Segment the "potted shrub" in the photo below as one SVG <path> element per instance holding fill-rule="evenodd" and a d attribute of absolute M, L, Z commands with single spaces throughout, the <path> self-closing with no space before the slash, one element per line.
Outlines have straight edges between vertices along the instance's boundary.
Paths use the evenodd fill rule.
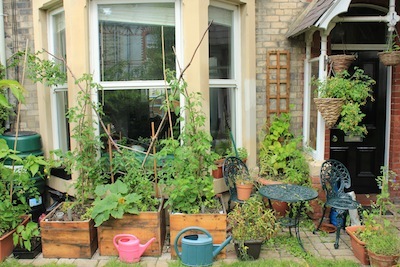
<path fill-rule="evenodd" d="M 391 34 L 388 39 L 387 45 L 387 49 L 384 51 L 378 53 L 379 58 L 382 63 L 386 66 L 392 66 L 396 65 L 400 63 L 400 47 L 396 42 L 396 36 L 398 40 L 399 38 L 400 37 L 396 34 Z"/>
<path fill-rule="evenodd" d="M 34 259 L 41 251 L 41 244 L 40 231 L 37 223 L 31 221 L 24 225 L 19 225 L 16 230 L 13 234 L 13 242 L 15 247 L 13 251 L 14 258 L 25 259 Z"/>
<path fill-rule="evenodd" d="M 301 137 L 295 137 L 290 128 L 290 123 L 291 117 L 290 113 L 283 113 L 272 117 L 270 122 L 267 126 L 265 131 L 260 138 L 259 149 L 259 175 L 260 177 L 258 181 L 261 185 L 275 183 L 287 183 L 303 185 L 310 185 L 309 166 L 302 149 Z M 277 216 L 285 215 L 288 208 L 288 204 L 284 202 L 272 201 L 273 208 L 277 211 Z"/>
<path fill-rule="evenodd" d="M 238 258 L 242 260 L 255 259 L 259 257 L 261 247 L 264 241 L 272 237 L 277 233 L 279 226 L 274 215 L 274 211 L 266 207 L 260 196 L 256 195 L 249 198 L 247 201 L 240 205 L 236 205 L 233 210 L 229 213 L 227 217 L 229 225 L 232 227 L 232 237 L 234 241 L 235 249 Z"/>
<path fill-rule="evenodd" d="M 367 134 L 366 126 L 361 122 L 366 115 L 361 111 L 361 107 L 365 105 L 368 99 L 374 100 L 372 94 L 373 91 L 372 86 L 376 83 L 373 79 L 366 75 L 362 69 L 355 67 L 353 75 L 346 71 L 344 71 L 337 73 L 333 76 L 327 77 L 324 81 L 314 80 L 313 82 L 317 87 L 318 98 L 313 98 L 326 123 L 329 128 L 334 126 L 340 115 L 341 117 L 337 126 L 337 127 L 346 134 L 352 136 L 363 136 Z M 338 106 L 334 107 L 334 101 L 338 101 Z M 335 115 L 333 111 L 334 108 L 338 111 Z"/>
<path fill-rule="evenodd" d="M 346 227 L 346 232 L 349 234 L 354 255 L 359 259 L 361 263 L 366 265 L 370 263 L 371 257 L 368 250 L 371 250 L 373 259 L 376 254 L 384 254 L 389 256 L 400 255 L 399 247 L 400 237 L 398 230 L 393 227 L 388 219 L 385 218 L 386 211 L 391 209 L 395 206 L 390 200 L 389 186 L 398 189 L 394 181 L 396 174 L 392 171 L 387 169 L 384 165 L 381 169 L 381 176 L 377 176 L 377 182 L 381 189 L 381 193 L 377 195 L 376 202 L 371 204 L 371 210 L 364 210 L 362 214 L 362 219 L 363 225 L 359 226 L 350 226 Z M 377 264 L 374 259 L 374 265 Z M 379 266 L 387 266 L 385 265 L 376 265 Z"/>
<path fill-rule="evenodd" d="M 159 172 L 160 183 L 163 183 L 164 192 L 168 197 L 166 203 L 170 210 L 170 241 L 174 242 L 176 235 L 184 228 L 195 225 L 203 228 L 209 231 L 213 237 L 215 243 L 222 243 L 226 238 L 226 214 L 221 204 L 220 199 L 215 197 L 213 182 L 211 171 L 215 166 L 214 162 L 218 159 L 218 155 L 211 150 L 212 138 L 208 131 L 205 128 L 205 115 L 201 108 L 201 95 L 198 93 L 189 93 L 187 89 L 187 84 L 180 78 L 175 78 L 174 72 L 168 72 L 167 75 L 168 82 L 171 87 L 172 91 L 176 91 L 184 96 L 184 102 L 181 106 L 182 110 L 180 120 L 184 121 L 184 126 L 178 139 L 166 139 L 161 141 L 164 145 L 163 149 L 158 152 L 158 156 L 165 158 L 169 156 Z M 172 257 L 176 257 L 176 253 L 171 251 Z M 225 257 L 225 253 L 221 253 L 222 257 Z"/>
<path fill-rule="evenodd" d="M 144 256 L 161 256 L 164 243 L 166 230 L 165 218 L 164 199 L 156 197 L 152 178 L 154 174 L 152 170 L 145 164 L 142 168 L 140 160 L 138 160 L 132 150 L 124 149 L 119 152 L 114 150 L 114 156 L 112 162 L 113 170 L 120 175 L 114 183 L 103 185 L 98 185 L 95 190 L 96 197 L 92 205 L 91 217 L 95 220 L 95 225 L 98 229 L 98 235 L 99 251 L 100 255 L 118 255 L 118 251 L 113 244 L 113 238 L 118 233 L 130 234 L 135 235 L 140 241 L 147 241 L 154 237 L 157 239 L 144 251 Z"/>

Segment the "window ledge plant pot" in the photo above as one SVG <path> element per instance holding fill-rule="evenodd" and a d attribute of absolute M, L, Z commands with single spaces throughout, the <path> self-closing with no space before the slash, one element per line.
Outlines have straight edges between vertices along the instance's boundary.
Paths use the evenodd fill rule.
<path fill-rule="evenodd" d="M 355 233 L 360 229 L 364 229 L 366 227 L 364 226 L 347 226 L 345 229 L 348 234 L 350 237 L 351 244 L 354 255 L 363 265 L 369 265 L 370 261 L 368 255 L 368 253 L 365 246 L 366 244 L 357 237 Z"/>

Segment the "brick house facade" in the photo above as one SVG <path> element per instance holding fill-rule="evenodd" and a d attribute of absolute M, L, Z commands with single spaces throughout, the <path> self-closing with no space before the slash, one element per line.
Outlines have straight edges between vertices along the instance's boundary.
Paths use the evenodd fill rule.
<path fill-rule="evenodd" d="M 244 13 L 254 14 L 254 20 L 247 17 L 245 26 L 250 27 L 254 24 L 255 38 L 255 51 L 245 51 L 251 56 L 255 57 L 254 66 L 248 66 L 250 76 L 255 78 L 254 89 L 251 84 L 248 90 L 254 90 L 255 98 L 248 98 L 251 103 L 254 99 L 255 103 L 251 104 L 250 113 L 243 113 L 244 121 L 248 118 L 255 117 L 254 131 L 249 134 L 244 133 L 240 143 L 250 148 L 251 159 L 249 165 L 255 165 L 257 150 L 256 140 L 259 132 L 264 126 L 267 116 L 267 107 L 271 104 L 267 102 L 267 58 L 268 52 L 277 51 L 287 51 L 290 56 L 290 94 L 289 100 L 292 117 L 292 129 L 299 135 L 303 135 L 304 85 L 306 50 L 306 42 L 304 34 L 293 38 L 286 38 L 287 31 L 312 1 L 308 0 L 297 1 L 287 0 L 262 0 L 248 1 L 232 0 L 227 2 L 239 6 L 243 17 L 246 17 Z M 27 46 L 33 50 L 39 50 L 43 47 L 35 47 L 34 42 L 35 38 L 42 38 L 34 35 L 33 24 L 39 22 L 34 22 L 33 12 L 38 12 L 31 9 L 38 7 L 28 0 L 3 0 L 6 59 L 16 51 L 23 50 Z M 389 167 L 394 171 L 400 174 L 400 136 L 397 132 L 400 122 L 400 66 L 395 66 L 392 71 L 392 84 L 389 153 Z M 23 107 L 21 115 L 21 129 L 34 131 L 42 133 L 44 137 L 45 147 L 51 147 L 46 141 L 51 135 L 42 132 L 48 126 L 40 120 L 39 102 L 47 100 L 36 90 L 43 90 L 25 79 L 24 84 L 28 92 L 27 102 Z M 45 3 L 40 7 L 41 11 L 50 10 L 55 6 L 60 6 L 63 1 L 39 1 Z M 9 71 L 9 78 L 22 77 L 24 71 L 14 69 Z M 325 159 L 329 157 L 329 130 L 325 136 Z M 400 192 L 394 190 L 392 195 L 395 200 L 400 200 Z M 91 1 L 76 0 L 75 2 L 86 8 L 86 4 Z M 379 3 L 383 1 L 351 1 L 355 3 Z M 206 8 L 209 1 L 199 2 L 199 8 Z M 318 168 L 314 169 L 313 176 L 318 176 Z M 317 167 L 321 162 L 321 158 L 314 163 Z M 69 7 L 74 5 L 63 3 Z M 397 14 L 400 7 L 396 6 Z M 200 53 L 207 53 L 206 49 Z M 207 64 L 207 59 L 202 61 Z M 82 27 L 87 26 L 83 22 Z M 249 50 L 253 50 L 251 46 Z"/>

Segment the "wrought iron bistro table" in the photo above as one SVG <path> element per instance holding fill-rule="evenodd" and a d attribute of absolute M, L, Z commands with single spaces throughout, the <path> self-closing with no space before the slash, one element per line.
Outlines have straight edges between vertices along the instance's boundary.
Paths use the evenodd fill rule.
<path fill-rule="evenodd" d="M 271 200 L 276 200 L 289 203 L 300 203 L 300 206 L 298 210 L 294 212 L 290 211 L 289 216 L 280 219 L 283 225 L 288 227 L 291 235 L 291 228 L 294 227 L 297 239 L 299 243 L 303 250 L 305 250 L 300 237 L 299 226 L 300 219 L 302 210 L 306 201 L 314 200 L 318 195 L 317 191 L 309 187 L 291 184 L 274 184 L 272 185 L 267 185 L 263 186 L 259 189 L 259 193 L 263 196 L 267 198 L 269 202 L 269 206 L 272 208 Z"/>

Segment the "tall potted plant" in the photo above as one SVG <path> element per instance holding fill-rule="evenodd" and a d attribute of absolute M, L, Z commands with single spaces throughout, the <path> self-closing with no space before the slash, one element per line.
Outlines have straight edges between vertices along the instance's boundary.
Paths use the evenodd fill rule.
<path fill-rule="evenodd" d="M 267 240 L 275 235 L 279 229 L 279 224 L 277 223 L 274 211 L 265 206 L 265 204 L 259 195 L 256 195 L 249 198 L 247 201 L 240 205 L 236 205 L 233 210 L 229 213 L 227 217 L 229 225 L 232 227 L 232 236 L 234 241 L 236 253 L 239 259 L 244 260 L 253 259 L 257 259 L 260 253 L 261 247 L 264 241 Z"/>
<path fill-rule="evenodd" d="M 101 158 L 97 157 L 102 144 L 96 133 L 96 128 L 91 113 L 100 114 L 102 108 L 92 102 L 91 97 L 93 91 L 101 89 L 98 84 L 93 83 L 91 74 L 84 74 L 81 78 L 77 79 L 67 66 L 50 60 L 39 58 L 42 52 L 36 54 L 28 53 L 28 75 L 31 80 L 43 83 L 50 87 L 66 83 L 66 69 L 71 73 L 76 85 L 80 90 L 73 106 L 69 107 L 67 116 L 72 129 L 71 137 L 75 142 L 74 150 L 63 153 L 54 151 L 58 157 L 57 164 L 65 167 L 68 173 L 77 176 L 74 185 L 75 192 L 73 197 L 68 200 L 75 200 L 62 203 L 45 217 L 40 223 L 41 231 L 43 256 L 61 258 L 91 258 L 97 248 L 97 231 L 88 211 L 96 185 L 104 182 Z M 60 211 L 65 215 L 58 217 L 54 215 Z M 59 59 L 64 63 L 64 59 Z"/>
<path fill-rule="evenodd" d="M 219 200 L 215 195 L 213 185 L 213 178 L 211 174 L 211 169 L 215 166 L 214 162 L 219 156 L 211 150 L 212 138 L 210 134 L 205 129 L 205 115 L 201 108 L 201 97 L 200 93 L 189 93 L 187 89 L 187 83 L 181 79 L 176 79 L 174 72 L 168 72 L 167 75 L 168 82 L 172 90 L 184 96 L 184 104 L 180 113 L 184 125 L 178 139 L 167 139 L 162 141 L 164 148 L 157 154 L 161 157 L 166 158 L 169 154 L 171 159 L 167 159 L 159 174 L 162 183 L 164 183 L 164 192 L 168 197 L 166 204 L 170 209 L 170 240 L 174 241 L 179 231 L 186 227 L 195 225 L 206 229 L 211 232 L 215 243 L 222 243 L 226 238 L 226 214 L 219 214 L 223 209 Z M 176 257 L 175 252 L 171 252 L 172 257 Z"/>
<path fill-rule="evenodd" d="M 330 128 L 334 126 L 340 115 L 341 117 L 337 126 L 342 131 L 351 136 L 363 136 L 367 134 L 366 126 L 361 122 L 366 115 L 361 111 L 361 107 L 365 105 L 368 99 L 373 100 L 373 86 L 376 82 L 372 78 L 365 74 L 363 69 L 356 67 L 355 66 L 353 75 L 346 71 L 344 71 L 337 73 L 333 76 L 327 77 L 324 81 L 314 80 L 313 82 L 317 87 L 316 93 L 318 94 L 318 98 L 313 98 L 321 114 L 324 118 L 327 125 Z M 334 106 L 334 101 L 339 101 L 338 106 Z"/>

